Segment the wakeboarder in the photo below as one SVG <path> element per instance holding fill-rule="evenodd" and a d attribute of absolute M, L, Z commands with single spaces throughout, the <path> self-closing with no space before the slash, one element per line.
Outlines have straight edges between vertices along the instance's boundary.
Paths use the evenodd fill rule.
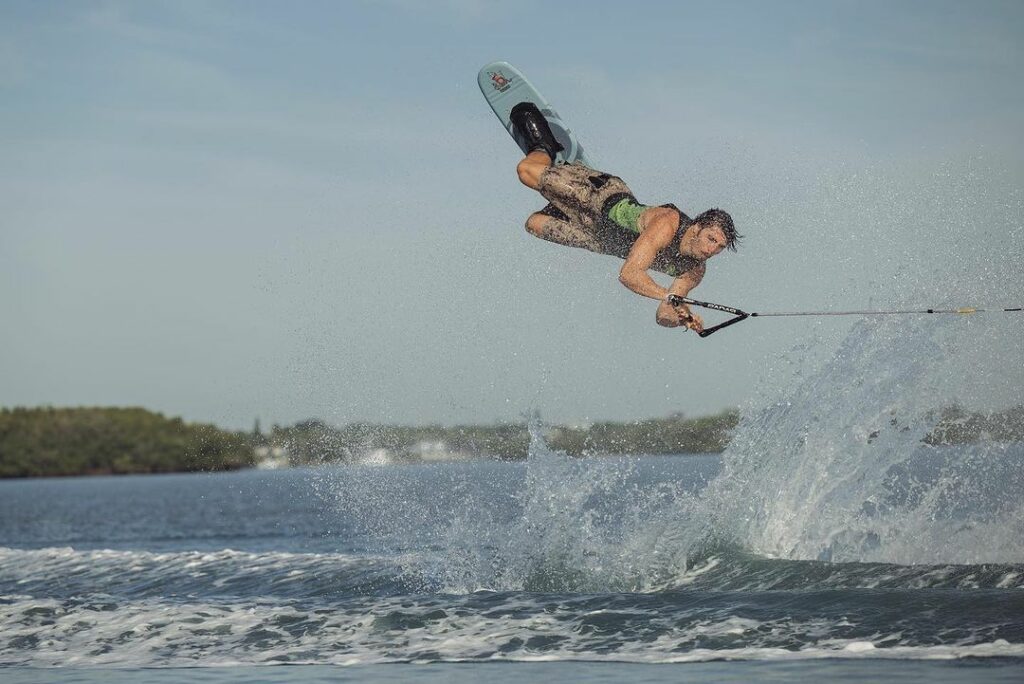
<path fill-rule="evenodd" d="M 517 165 L 518 180 L 548 200 L 548 205 L 528 218 L 526 228 L 531 234 L 554 243 L 619 257 L 625 260 L 619 274 L 620 283 L 639 295 L 661 301 L 656 312 L 657 324 L 667 327 L 683 327 L 699 332 L 703 330 L 703 320 L 684 304 L 670 301 L 670 295 L 684 297 L 701 283 L 706 271 L 706 261 L 727 249 L 735 251 L 739 235 L 729 214 L 719 209 L 710 209 L 691 219 L 674 205 L 648 206 L 639 203 L 621 178 L 592 169 L 578 162 L 556 164 L 552 162 L 562 149 L 540 110 L 532 102 L 521 102 L 512 109 L 509 120 L 526 142 L 527 155 Z M 661 286 L 648 274 L 651 269 L 675 278 L 668 288 Z"/>

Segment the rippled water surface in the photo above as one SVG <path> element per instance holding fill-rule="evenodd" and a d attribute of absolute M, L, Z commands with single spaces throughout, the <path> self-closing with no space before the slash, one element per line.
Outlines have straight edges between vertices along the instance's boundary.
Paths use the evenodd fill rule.
<path fill-rule="evenodd" d="M 786 396 L 747 409 L 728 452 L 720 456 L 569 458 L 548 448 L 536 429 L 528 463 L 479 462 L 136 477 L 0 481 L 0 664 L 10 681 L 172 681 L 185 675 L 195 681 L 443 680 L 449 682 L 540 677 L 673 682 L 685 676 L 708 681 L 819 679 L 858 681 L 897 678 L 938 681 L 1019 681 L 1024 671 L 1024 444 L 990 442 L 934 448 L 921 442 L 931 428 L 935 369 L 950 352 L 941 327 L 922 325 L 893 335 L 883 326 L 856 328 L 833 359 Z"/>

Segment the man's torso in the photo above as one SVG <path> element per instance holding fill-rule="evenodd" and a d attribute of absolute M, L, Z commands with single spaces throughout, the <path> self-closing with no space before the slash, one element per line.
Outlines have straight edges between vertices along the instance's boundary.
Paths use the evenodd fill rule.
<path fill-rule="evenodd" d="M 564 164 L 550 167 L 542 176 L 540 191 L 567 220 L 596 236 L 601 244 L 601 252 L 625 259 L 641 231 L 643 212 L 651 207 L 638 203 L 627 184 L 621 178 L 594 170 L 580 164 Z M 700 265 L 699 261 L 680 253 L 680 242 L 684 228 L 689 222 L 688 216 L 672 205 L 663 205 L 679 211 L 680 226 L 672 243 L 660 252 L 651 266 L 652 269 L 676 277 Z M 544 213 L 551 213 L 550 208 L 545 208 Z"/>

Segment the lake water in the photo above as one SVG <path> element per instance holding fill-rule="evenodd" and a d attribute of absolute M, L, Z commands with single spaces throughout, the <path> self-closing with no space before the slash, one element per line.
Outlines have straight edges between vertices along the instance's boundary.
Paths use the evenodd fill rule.
<path fill-rule="evenodd" d="M 5 682 L 338 681 L 518 681 L 539 678 L 578 681 L 837 681 L 1020 682 L 1024 673 L 1024 444 L 990 442 L 929 448 L 921 440 L 934 426 L 934 406 L 944 405 L 951 358 L 963 356 L 940 326 L 879 325 L 856 328 L 829 363 L 784 386 L 785 393 L 745 409 L 729 449 L 721 456 L 631 456 L 572 459 L 549 449 L 535 427 L 528 463 L 473 462 L 181 475 L 2 481 L 0 492 L 0 676 Z"/>
<path fill-rule="evenodd" d="M 0 660 L 8 676 L 59 681 L 171 681 L 189 666 L 188 679 L 223 681 L 456 679 L 542 677 L 666 681 L 689 675 L 714 682 L 816 676 L 862 680 L 906 674 L 994 681 L 1024 672 L 1024 567 L 1018 564 L 912 565 L 770 559 L 724 543 L 686 548 L 665 525 L 682 500 L 694 501 L 722 469 L 718 457 L 605 458 L 576 461 L 544 451 L 530 464 L 482 462 L 405 466 L 0 482 Z M 267 671 L 253 666 L 306 664 Z"/>

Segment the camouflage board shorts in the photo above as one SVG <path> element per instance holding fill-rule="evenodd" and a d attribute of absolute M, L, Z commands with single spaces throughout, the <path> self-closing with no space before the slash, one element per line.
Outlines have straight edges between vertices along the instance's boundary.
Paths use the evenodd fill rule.
<path fill-rule="evenodd" d="M 624 198 L 633 198 L 632 192 L 621 178 L 589 168 L 578 163 L 552 165 L 542 173 L 539 180 L 539 191 L 550 203 L 539 212 L 574 225 L 592 236 L 600 247 L 594 251 L 625 258 L 638 235 L 622 229 L 607 219 L 608 208 Z"/>

